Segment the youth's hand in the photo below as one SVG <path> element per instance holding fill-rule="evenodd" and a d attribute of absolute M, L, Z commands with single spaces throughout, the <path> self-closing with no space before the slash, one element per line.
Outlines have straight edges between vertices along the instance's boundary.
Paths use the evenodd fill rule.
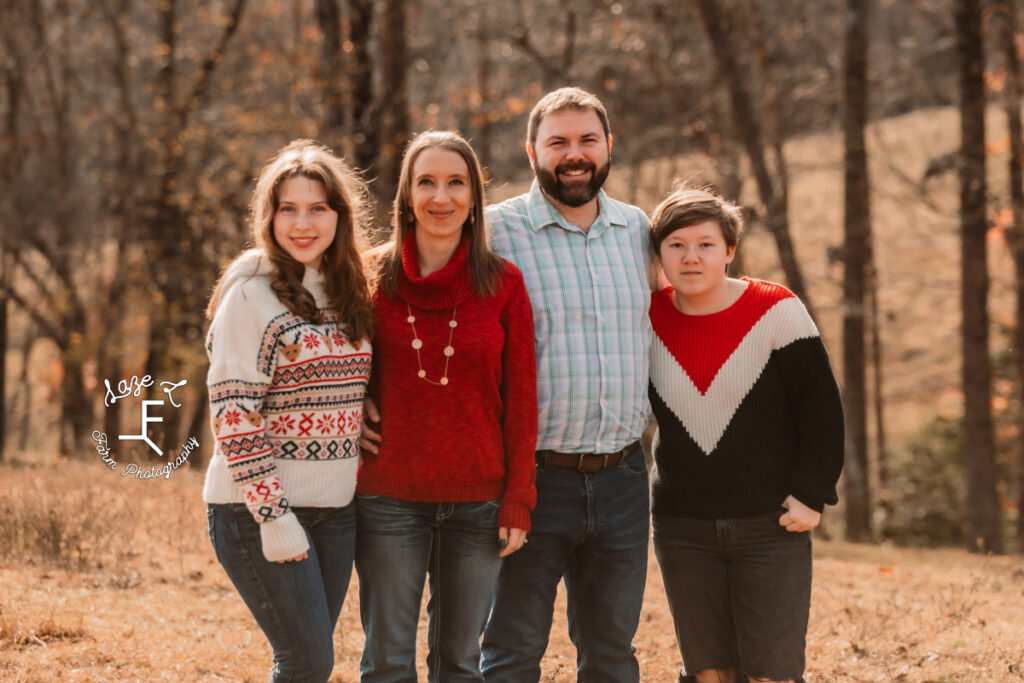
<path fill-rule="evenodd" d="M 805 505 L 791 495 L 788 495 L 782 505 L 787 511 L 779 518 L 779 524 L 785 527 L 787 531 L 794 532 L 800 532 L 812 530 L 817 527 L 820 522 L 821 514 Z"/>
<path fill-rule="evenodd" d="M 504 540 L 505 542 L 499 554 L 499 558 L 503 558 L 508 556 L 520 549 L 526 542 L 527 531 L 517 528 L 499 527 L 499 546 Z"/>
<path fill-rule="evenodd" d="M 289 559 L 281 560 L 277 561 L 277 563 L 282 564 L 292 562 L 296 562 L 301 561 L 307 559 L 308 555 L 308 550 L 300 555 Z"/>
<path fill-rule="evenodd" d="M 368 395 L 363 402 L 363 418 L 361 436 L 359 443 L 361 450 L 374 455 L 378 454 L 378 447 L 381 442 L 381 434 L 368 426 L 368 422 L 373 422 L 378 425 L 381 419 L 381 415 L 374 402 Z"/>

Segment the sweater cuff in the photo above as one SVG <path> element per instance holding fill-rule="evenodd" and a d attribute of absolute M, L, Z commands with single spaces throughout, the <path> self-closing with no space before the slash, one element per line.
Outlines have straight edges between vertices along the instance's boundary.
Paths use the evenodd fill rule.
<path fill-rule="evenodd" d="M 530 508 L 525 504 L 511 501 L 503 500 L 498 515 L 498 527 L 517 528 L 522 529 L 525 531 L 530 531 Z"/>
<path fill-rule="evenodd" d="M 260 528 L 263 552 L 265 557 L 268 561 L 275 562 L 292 559 L 308 551 L 309 547 L 308 539 L 305 531 L 295 514 L 289 511 L 280 517 L 261 523 Z"/>
<path fill-rule="evenodd" d="M 807 507 L 819 513 L 822 513 L 826 504 L 824 501 L 810 497 L 805 494 L 796 492 L 792 492 L 791 495 Z"/>

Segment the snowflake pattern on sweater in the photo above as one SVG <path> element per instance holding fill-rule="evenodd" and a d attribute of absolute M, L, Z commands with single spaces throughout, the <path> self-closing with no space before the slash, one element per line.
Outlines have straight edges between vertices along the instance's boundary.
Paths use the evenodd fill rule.
<path fill-rule="evenodd" d="M 275 296 L 266 277 L 257 276 L 229 287 L 208 332 L 207 349 L 210 360 L 208 385 L 213 432 L 216 442 L 204 492 L 207 503 L 243 502 L 261 526 L 287 517 L 291 506 L 340 506 L 349 503 L 355 483 L 363 401 L 371 367 L 371 345 L 365 340 L 349 341 L 335 314 L 322 308 L 323 322 L 319 325 L 290 313 Z M 269 560 L 281 554 L 293 557 L 300 541 L 297 524 L 287 532 L 268 534 L 289 549 L 269 547 L 266 533 L 263 548 Z M 305 284 L 320 305 L 323 301 L 322 280 L 315 271 L 307 270 Z M 293 462 L 284 478 L 282 468 Z"/>

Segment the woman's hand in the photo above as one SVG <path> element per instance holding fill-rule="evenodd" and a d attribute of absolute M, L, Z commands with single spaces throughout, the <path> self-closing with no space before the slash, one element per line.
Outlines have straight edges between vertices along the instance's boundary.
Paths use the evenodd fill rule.
<path fill-rule="evenodd" d="M 367 396 L 363 402 L 363 416 L 361 436 L 359 443 L 361 450 L 374 455 L 378 454 L 378 448 L 381 441 L 381 434 L 366 425 L 371 421 L 379 425 L 381 417 L 379 412 L 373 400 Z"/>
<path fill-rule="evenodd" d="M 282 564 L 292 562 L 296 562 L 301 561 L 307 559 L 308 555 L 308 550 L 300 555 L 289 559 L 281 560 L 277 561 L 277 563 Z"/>
<path fill-rule="evenodd" d="M 499 554 L 500 558 L 507 557 L 521 548 L 526 542 L 527 531 L 517 528 L 499 527 L 499 544 L 502 548 Z"/>
<path fill-rule="evenodd" d="M 781 505 L 788 511 L 779 518 L 779 524 L 785 527 L 787 531 L 794 532 L 800 532 L 812 530 L 820 524 L 821 514 L 805 505 L 789 494 Z"/>

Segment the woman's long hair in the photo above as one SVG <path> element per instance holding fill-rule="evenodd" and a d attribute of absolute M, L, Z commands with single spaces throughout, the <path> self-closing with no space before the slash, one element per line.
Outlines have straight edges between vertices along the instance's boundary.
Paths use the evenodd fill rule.
<path fill-rule="evenodd" d="M 323 323 L 323 315 L 312 296 L 302 284 L 306 267 L 287 253 L 274 238 L 273 220 L 279 205 L 280 186 L 288 179 L 300 176 L 320 183 L 326 192 L 328 206 L 338 214 L 336 237 L 323 253 L 320 268 L 324 276 L 328 310 L 335 312 L 349 339 L 356 340 L 371 336 L 373 313 L 367 282 L 359 255 L 366 243 L 367 211 L 367 193 L 365 184 L 347 164 L 325 147 L 311 140 L 301 139 L 287 144 L 264 168 L 258 180 L 250 205 L 251 234 L 255 245 L 264 251 L 271 264 L 269 276 L 273 291 L 291 313 L 317 324 Z M 211 319 L 222 297 L 225 278 L 223 274 L 212 295 L 206 313 Z M 240 259 L 235 259 L 225 273 Z"/>
<path fill-rule="evenodd" d="M 472 206 L 462 229 L 464 235 L 468 234 L 471 238 L 467 260 L 472 286 L 477 295 L 487 297 L 497 292 L 501 272 L 505 269 L 504 262 L 488 248 L 488 233 L 483 210 L 486 204 L 482 169 L 475 153 L 467 141 L 455 132 L 431 130 L 421 133 L 411 141 L 403 156 L 397 193 L 393 205 L 391 245 L 379 259 L 373 274 L 374 286 L 390 296 L 396 296 L 397 278 L 402 266 L 402 245 L 409 232 L 415 230 L 415 219 L 411 204 L 413 168 L 418 157 L 425 149 L 439 148 L 457 153 L 464 159 L 469 170 L 469 182 L 472 194 Z"/>

